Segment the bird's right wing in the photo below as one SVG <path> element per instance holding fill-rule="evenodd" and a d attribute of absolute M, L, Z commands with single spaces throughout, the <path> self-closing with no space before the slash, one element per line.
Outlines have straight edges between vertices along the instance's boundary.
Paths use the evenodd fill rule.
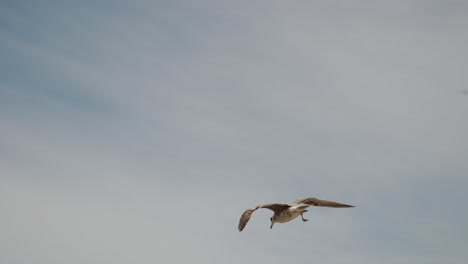
<path fill-rule="evenodd" d="M 250 219 L 253 212 L 258 209 L 261 208 L 266 208 L 271 210 L 277 213 L 291 206 L 287 204 L 272 203 L 274 204 L 269 204 L 259 205 L 255 207 L 245 210 L 241 217 L 239 221 L 238 228 L 239 231 L 242 231 L 245 227 Z"/>
<path fill-rule="evenodd" d="M 313 206 L 326 207 L 345 208 L 354 207 L 356 206 L 339 203 L 332 201 L 323 200 L 316 198 L 311 197 L 313 198 L 306 198 L 297 200 L 293 202 L 293 205 L 304 204 L 312 205 Z"/>

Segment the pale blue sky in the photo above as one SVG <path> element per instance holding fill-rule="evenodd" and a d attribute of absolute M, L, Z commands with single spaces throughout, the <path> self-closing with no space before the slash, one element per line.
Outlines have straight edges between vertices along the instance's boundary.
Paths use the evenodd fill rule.
<path fill-rule="evenodd" d="M 463 263 L 468 257 L 468 213 L 463 202 L 468 199 L 468 96 L 459 92 L 468 88 L 468 4 L 464 1 L 414 1 L 195 1 L 1 1 L 0 12 L 0 262 L 12 264 L 95 263 L 356 263 Z M 246 208 L 269 202 L 287 202 L 311 196 L 357 205 L 352 209 L 311 208 L 307 223 L 298 220 L 269 229 L 270 210 L 257 210 L 243 233 L 237 231 L 238 218 Z"/>

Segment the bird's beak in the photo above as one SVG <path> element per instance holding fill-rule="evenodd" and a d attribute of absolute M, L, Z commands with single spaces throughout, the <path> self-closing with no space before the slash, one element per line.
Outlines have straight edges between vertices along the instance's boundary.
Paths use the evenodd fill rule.
<path fill-rule="evenodd" d="M 270 229 L 272 229 L 274 223 L 273 222 L 272 220 L 271 224 Z"/>

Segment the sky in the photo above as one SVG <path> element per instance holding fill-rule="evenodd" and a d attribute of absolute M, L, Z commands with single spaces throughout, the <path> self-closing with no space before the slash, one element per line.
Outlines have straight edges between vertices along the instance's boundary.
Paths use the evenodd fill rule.
<path fill-rule="evenodd" d="M 7 1 L 0 1 L 0 263 L 10 264 L 241 263 L 425 263 L 464 263 L 468 257 L 468 211 L 463 203 L 468 199 L 468 76 L 468 2 L 451 0 L 341 1 L 208 1 L 105 1 Z M 311 220 L 305 224 L 299 219 L 269 229 L 271 210 L 257 210 L 242 233 L 236 229 L 243 210 L 263 203 L 285 203 L 312 196 L 357 206 L 351 209 L 311 208 L 305 217 Z"/>

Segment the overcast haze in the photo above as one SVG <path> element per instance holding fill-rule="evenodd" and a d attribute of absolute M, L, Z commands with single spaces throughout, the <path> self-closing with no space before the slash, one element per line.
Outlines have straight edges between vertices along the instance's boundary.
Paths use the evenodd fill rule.
<path fill-rule="evenodd" d="M 468 213 L 465 203 L 468 199 L 468 96 L 463 91 L 468 90 L 468 1 L 328 1 L 1 1 L 0 13 L 0 264 L 171 263 L 406 263 L 417 264 L 464 263 L 468 258 Z M 311 208 L 305 217 L 311 220 L 305 224 L 299 219 L 269 229 L 271 210 L 257 210 L 242 234 L 236 229 L 240 215 L 247 208 L 263 203 L 288 202 L 304 197 L 317 197 L 358 206 L 351 209 Z"/>

